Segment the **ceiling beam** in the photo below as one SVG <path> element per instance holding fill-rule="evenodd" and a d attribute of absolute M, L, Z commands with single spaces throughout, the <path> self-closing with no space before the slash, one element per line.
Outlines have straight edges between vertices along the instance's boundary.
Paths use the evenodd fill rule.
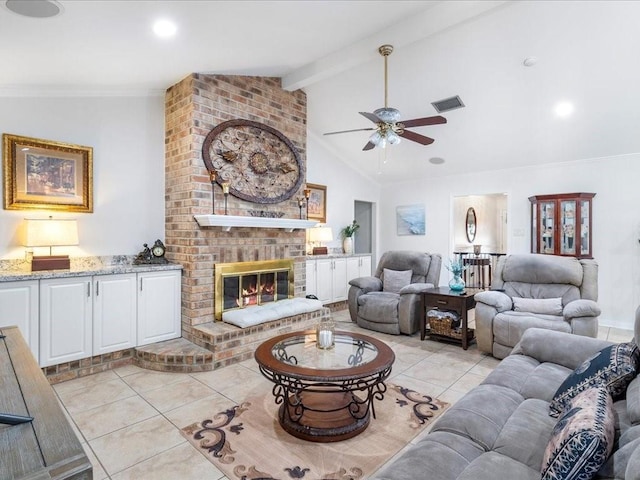
<path fill-rule="evenodd" d="M 296 69 L 282 78 L 282 85 L 285 90 L 292 91 L 299 89 L 338 74 L 361 64 L 379 58 L 378 47 L 383 44 L 391 44 L 395 47 L 405 46 L 449 29 L 511 2 L 504 0 L 465 0 L 463 1 L 442 1 L 436 2 L 424 10 L 379 32 L 325 57 Z M 391 2 L 388 8 L 392 8 Z"/>

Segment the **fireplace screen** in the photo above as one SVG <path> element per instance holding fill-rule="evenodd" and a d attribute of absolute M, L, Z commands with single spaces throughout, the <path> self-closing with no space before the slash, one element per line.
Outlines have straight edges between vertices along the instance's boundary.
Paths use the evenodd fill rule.
<path fill-rule="evenodd" d="M 293 260 L 272 260 L 268 261 L 225 263 L 215 264 L 215 320 L 221 320 L 224 311 L 272 302 L 289 298 L 294 296 L 294 283 Z"/>

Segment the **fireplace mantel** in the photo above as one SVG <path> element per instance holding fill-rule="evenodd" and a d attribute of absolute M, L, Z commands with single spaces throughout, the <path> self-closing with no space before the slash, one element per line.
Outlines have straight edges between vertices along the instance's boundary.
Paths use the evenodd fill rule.
<path fill-rule="evenodd" d="M 281 228 L 288 232 L 291 232 L 296 229 L 305 229 L 314 227 L 319 223 L 314 220 L 302 220 L 286 218 L 276 218 L 226 215 L 193 215 L 200 227 L 206 227 L 221 226 L 224 231 L 230 231 L 232 227 L 269 228 Z"/>

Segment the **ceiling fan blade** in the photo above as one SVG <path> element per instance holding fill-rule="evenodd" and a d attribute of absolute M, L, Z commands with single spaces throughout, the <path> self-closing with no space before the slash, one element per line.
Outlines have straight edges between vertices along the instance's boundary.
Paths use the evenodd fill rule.
<path fill-rule="evenodd" d="M 400 136 L 409 140 L 419 143 L 423 145 L 428 145 L 434 142 L 434 139 L 416 133 L 411 131 L 406 130 L 402 133 L 399 133 Z"/>
<path fill-rule="evenodd" d="M 412 127 L 423 126 L 441 124 L 447 123 L 446 117 L 438 116 L 427 117 L 403 121 L 399 122 L 408 128 Z"/>
<path fill-rule="evenodd" d="M 337 134 L 354 132 L 361 131 L 368 131 L 375 130 L 375 128 L 371 127 L 372 128 L 368 128 L 356 129 L 348 130 L 332 132 L 325 133 L 322 135 L 332 135 Z"/>
<path fill-rule="evenodd" d="M 369 142 L 364 146 L 363 151 L 371 150 L 371 149 L 375 148 L 375 144 L 371 143 L 373 142 Z"/>
<path fill-rule="evenodd" d="M 372 113 L 366 112 L 358 112 L 362 115 L 374 123 L 376 123 L 376 124 L 381 122 L 380 118 L 376 115 Z"/>

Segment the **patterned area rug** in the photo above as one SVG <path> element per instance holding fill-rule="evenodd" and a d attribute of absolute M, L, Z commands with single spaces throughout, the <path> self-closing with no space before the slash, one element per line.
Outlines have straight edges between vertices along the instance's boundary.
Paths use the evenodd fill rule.
<path fill-rule="evenodd" d="M 277 418 L 278 407 L 271 395 L 251 398 L 239 405 L 183 428 L 181 433 L 220 470 L 231 480 L 283 480 L 287 479 L 324 480 L 358 480 L 368 478 L 388 460 L 405 446 L 417 435 L 431 426 L 435 418 L 445 411 L 449 405 L 436 399 L 390 383 L 383 400 L 375 402 L 376 419 L 372 419 L 366 430 L 356 437 L 344 441 L 329 443 L 318 443 L 301 440 L 286 433 L 279 424 Z"/>

